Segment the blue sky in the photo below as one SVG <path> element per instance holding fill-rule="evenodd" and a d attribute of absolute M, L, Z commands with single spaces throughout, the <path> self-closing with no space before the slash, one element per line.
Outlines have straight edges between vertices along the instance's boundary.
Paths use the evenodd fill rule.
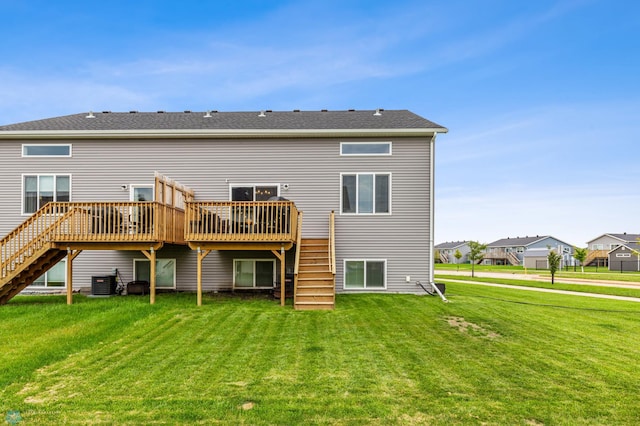
<path fill-rule="evenodd" d="M 549 234 L 577 246 L 604 233 L 640 233 L 640 7 L 640 2 L 615 0 L 544 0 L 525 2 L 508 0 L 286 1 L 80 1 L 0 0 L 3 24 L 0 28 L 0 125 L 86 111 L 222 110 L 363 109 L 408 109 L 449 128 L 449 133 L 438 138 L 436 156 L 436 242 L 467 239 L 489 242 L 506 237 Z"/>

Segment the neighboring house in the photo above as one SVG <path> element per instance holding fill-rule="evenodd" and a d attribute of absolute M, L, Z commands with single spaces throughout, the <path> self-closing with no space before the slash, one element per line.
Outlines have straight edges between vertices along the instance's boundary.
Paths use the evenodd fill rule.
<path fill-rule="evenodd" d="M 483 264 L 492 265 L 506 265 L 523 266 L 535 268 L 543 254 L 542 250 L 555 249 L 562 257 L 562 266 L 571 264 L 573 250 L 573 246 L 565 242 L 550 236 L 538 236 L 530 237 L 526 237 L 504 238 L 488 244 L 482 262 Z M 526 264 L 525 261 L 527 257 L 531 258 Z M 529 256 L 524 255 L 529 252 Z"/>
<path fill-rule="evenodd" d="M 449 242 L 441 243 L 435 246 L 436 253 L 439 253 L 439 259 L 441 263 L 451 263 L 455 264 L 464 263 L 468 263 L 469 261 L 468 254 L 469 256 L 470 249 L 467 241 L 459 241 L 457 242 Z M 462 255 L 460 259 L 456 259 L 455 254 L 458 249 Z"/>
<path fill-rule="evenodd" d="M 630 234 L 624 233 L 620 234 L 612 233 L 607 233 L 587 242 L 587 246 L 589 253 L 587 258 L 584 263 L 585 266 L 609 266 L 609 252 L 620 246 L 625 245 L 634 244 L 640 240 L 640 234 Z"/>
<path fill-rule="evenodd" d="M 407 110 L 364 111 L 222 112 L 86 113 L 0 126 L 0 181 L 1 185 L 0 240 L 0 305 L 28 286 L 28 290 L 65 290 L 70 304 L 73 290 L 91 291 L 101 279 L 116 274 L 120 282 L 148 281 L 152 304 L 157 290 L 197 291 L 199 305 L 204 291 L 272 290 L 283 283 L 293 282 L 296 288 L 295 308 L 333 308 L 335 292 L 420 293 L 416 281 L 433 282 L 433 187 L 435 138 L 448 130 Z M 280 291 L 282 304 L 287 292 Z"/>
<path fill-rule="evenodd" d="M 608 252 L 608 263 L 610 271 L 631 271 L 640 272 L 640 243 L 635 242 L 633 243 L 627 243 L 616 247 Z"/>

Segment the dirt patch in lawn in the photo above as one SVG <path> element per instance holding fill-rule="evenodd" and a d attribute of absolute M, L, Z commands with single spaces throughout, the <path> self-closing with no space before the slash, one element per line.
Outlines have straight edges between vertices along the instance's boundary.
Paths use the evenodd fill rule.
<path fill-rule="evenodd" d="M 457 329 L 461 332 L 467 334 L 491 339 L 495 339 L 501 336 L 498 333 L 494 332 L 474 323 L 466 321 L 463 317 L 446 317 L 445 319 L 450 326 Z"/>

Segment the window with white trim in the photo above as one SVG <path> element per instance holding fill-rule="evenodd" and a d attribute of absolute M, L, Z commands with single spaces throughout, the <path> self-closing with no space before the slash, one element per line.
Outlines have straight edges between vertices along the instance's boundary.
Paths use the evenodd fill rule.
<path fill-rule="evenodd" d="M 275 280 L 275 267 L 276 263 L 274 259 L 234 259 L 234 276 L 233 287 L 237 289 L 266 288 L 273 288 Z"/>
<path fill-rule="evenodd" d="M 388 155 L 392 155 L 392 146 L 391 142 L 340 142 L 340 154 L 345 156 L 358 155 L 363 156 Z"/>
<path fill-rule="evenodd" d="M 23 203 L 22 214 L 29 214 L 34 213 L 48 202 L 66 202 L 70 201 L 71 184 L 71 175 L 40 175 L 34 174 L 32 175 L 23 175 Z"/>
<path fill-rule="evenodd" d="M 341 175 L 341 210 L 342 214 L 389 214 L 391 211 L 391 175 L 388 173 L 360 173 L 350 174 L 346 173 Z"/>
<path fill-rule="evenodd" d="M 386 260 L 376 260 L 362 259 L 360 260 L 344 260 L 344 289 L 386 289 Z"/>
<path fill-rule="evenodd" d="M 72 144 L 22 144 L 22 157 L 72 157 Z"/>
<path fill-rule="evenodd" d="M 66 287 L 66 259 L 62 259 L 62 260 L 52 267 L 46 272 L 36 279 L 30 286 L 34 287 L 53 288 L 51 287 L 61 288 Z"/>
<path fill-rule="evenodd" d="M 156 259 L 156 288 L 163 289 L 176 289 L 176 259 Z M 134 259 L 134 280 L 139 281 L 145 281 L 150 282 L 150 259 Z"/>

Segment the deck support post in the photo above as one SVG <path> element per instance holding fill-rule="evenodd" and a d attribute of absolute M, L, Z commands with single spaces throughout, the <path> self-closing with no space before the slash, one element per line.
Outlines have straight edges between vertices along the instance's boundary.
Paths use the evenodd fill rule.
<path fill-rule="evenodd" d="M 149 259 L 150 263 L 150 304 L 155 304 L 156 288 L 156 250 L 151 246 L 149 252 L 142 250 L 141 252 Z"/>
<path fill-rule="evenodd" d="M 281 291 L 280 298 L 281 306 L 285 305 L 286 298 L 285 267 L 285 253 L 284 246 L 281 246 L 280 252 L 275 250 L 271 250 L 272 252 L 280 262 L 280 275 Z"/>
<path fill-rule="evenodd" d="M 66 272 L 67 294 L 67 304 L 70 305 L 73 303 L 73 288 L 72 284 L 73 280 L 73 267 L 72 265 L 73 261 L 78 254 L 80 254 L 81 250 L 77 250 L 73 252 L 70 247 L 67 247 L 67 257 Z"/>
<path fill-rule="evenodd" d="M 211 250 L 202 250 L 199 246 L 197 249 L 197 306 L 202 306 L 202 262 L 204 258 L 208 255 Z"/>

